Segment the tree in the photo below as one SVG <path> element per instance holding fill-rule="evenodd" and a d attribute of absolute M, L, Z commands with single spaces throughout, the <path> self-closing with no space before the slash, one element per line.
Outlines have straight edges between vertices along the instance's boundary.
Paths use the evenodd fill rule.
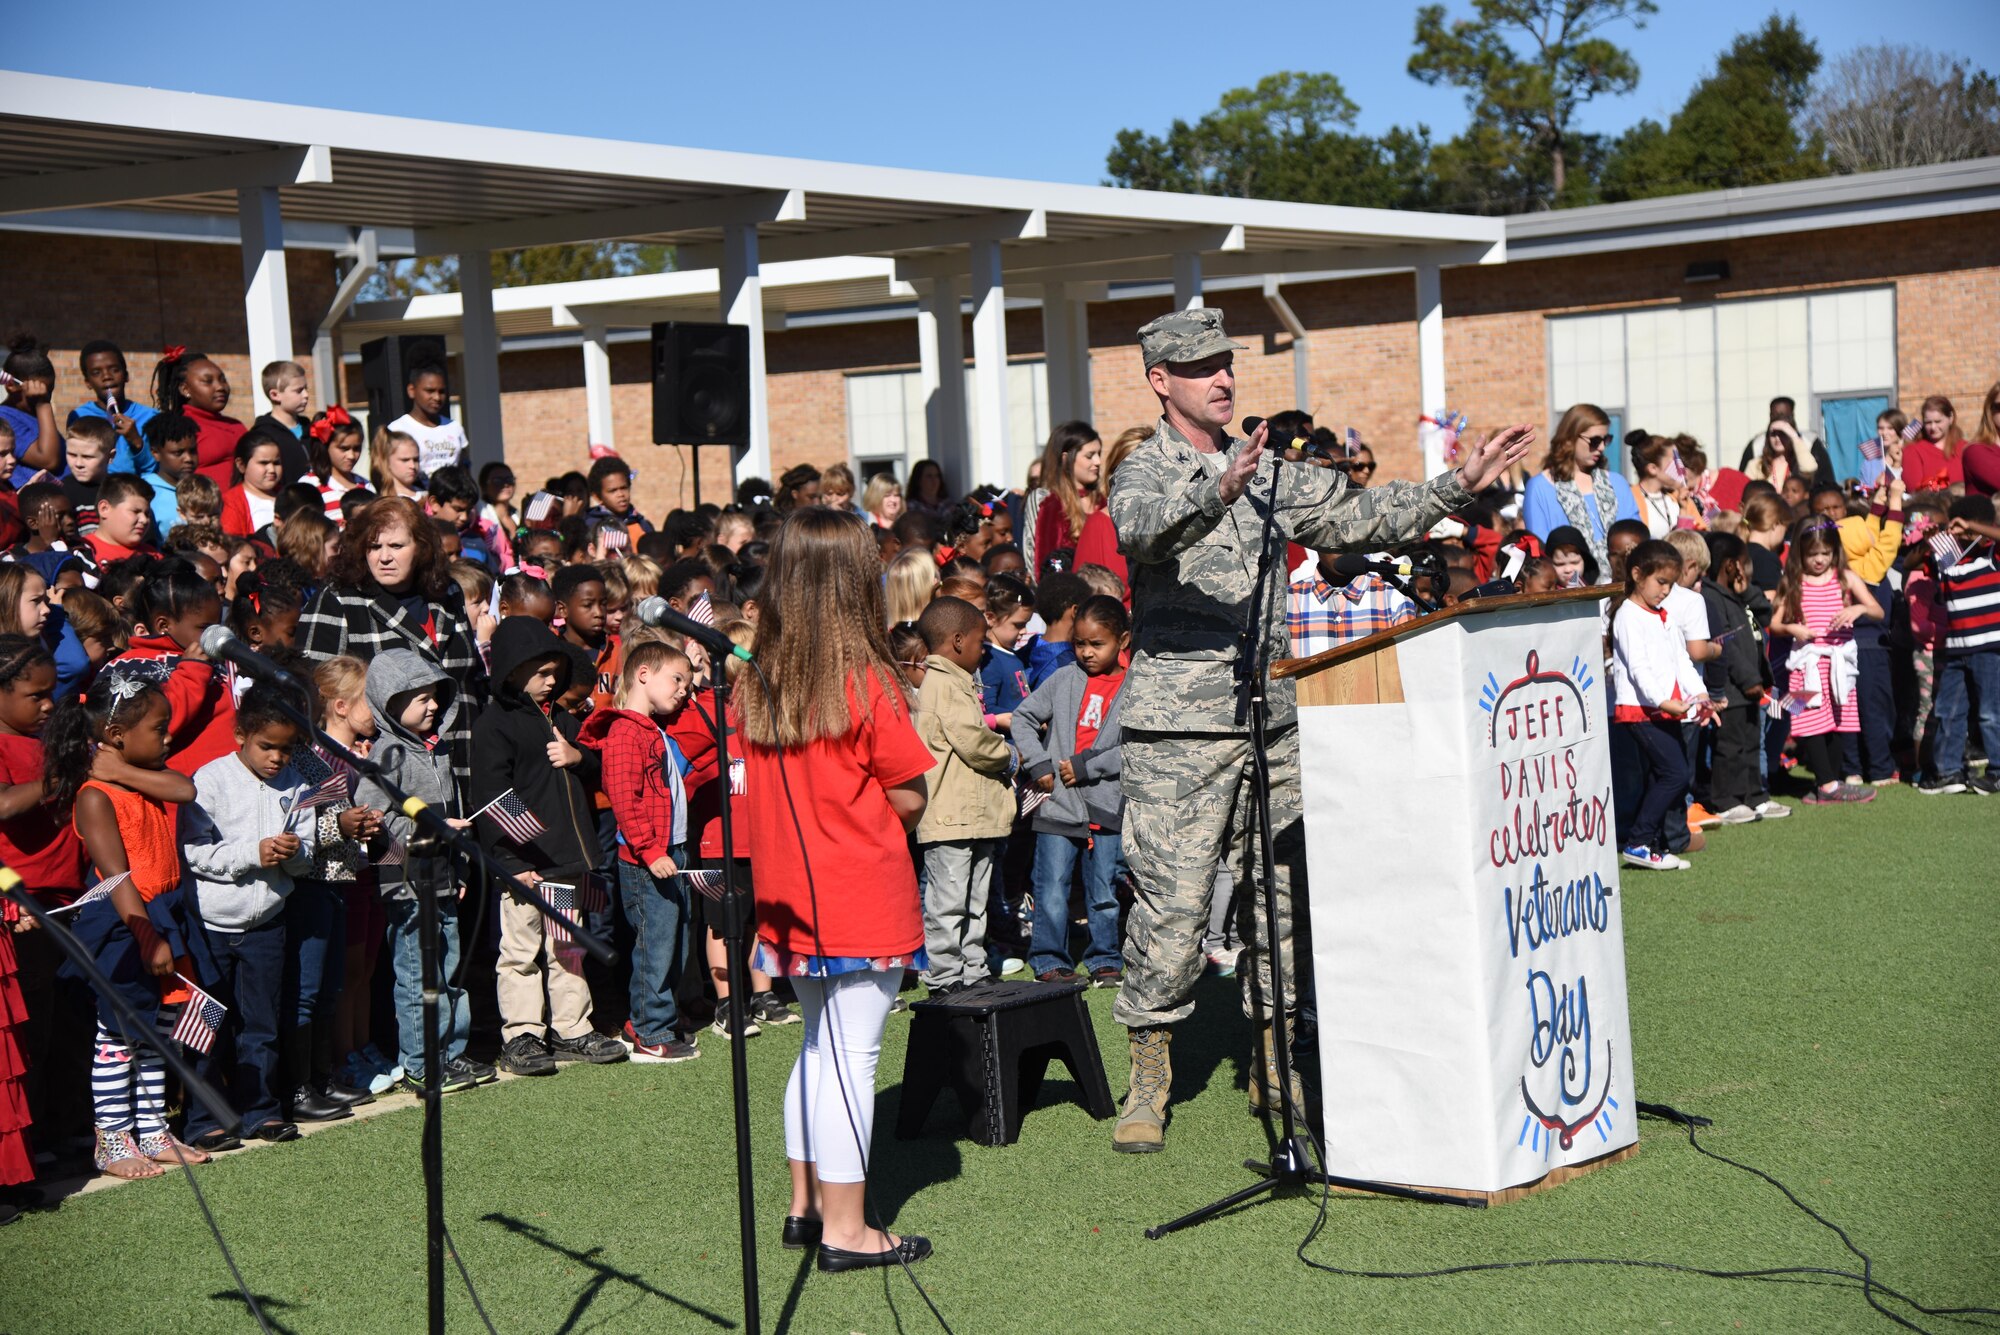
<path fill-rule="evenodd" d="M 1807 122 L 1824 141 L 1828 158 L 1837 171 L 1848 172 L 1914 167 L 2000 153 L 2000 93 L 1992 74 L 1924 49 L 1895 45 L 1861 47 L 1835 61 L 1809 101 Z"/>
<path fill-rule="evenodd" d="M 1351 133 L 1358 111 L 1337 76 L 1293 71 L 1266 75 L 1255 87 L 1228 90 L 1214 109 L 1192 124 L 1177 118 L 1163 138 L 1135 129 L 1120 130 L 1107 157 L 1108 184 L 1173 192 L 1381 207 L 1425 207 L 1424 181 L 1428 131 L 1393 130 L 1380 140 Z"/>
<path fill-rule="evenodd" d="M 1802 179 L 1825 174 L 1824 157 L 1817 137 L 1798 128 L 1813 76 L 1822 61 L 1815 44 L 1800 31 L 1795 19 L 1771 16 L 1759 31 L 1739 35 L 1718 58 L 1715 71 L 1699 83 L 1666 128 L 1644 120 L 1620 137 L 1611 152 L 1599 184 L 1602 198 L 1612 201 Z"/>
<path fill-rule="evenodd" d="M 1409 74 L 1430 85 L 1448 84 L 1465 89 L 1474 124 L 1466 137 L 1468 162 L 1492 176 L 1506 161 L 1538 160 L 1546 165 L 1545 185 L 1537 201 L 1545 206 L 1565 198 L 1578 135 L 1572 126 L 1579 106 L 1600 95 L 1629 93 L 1636 85 L 1640 70 L 1629 52 L 1594 34 L 1615 23 L 1629 21 L 1637 28 L 1658 8 L 1651 0 L 1473 0 L 1478 18 L 1447 23 L 1442 3 L 1419 9 Z M 1517 51 L 1515 41 L 1525 42 L 1525 52 Z"/>
<path fill-rule="evenodd" d="M 490 268 L 494 287 L 513 287 L 614 277 L 673 269 L 673 251 L 671 246 L 622 242 L 603 242 L 579 245 L 555 245 L 492 253 Z M 363 289 L 362 299 L 370 300 L 458 290 L 458 263 L 454 255 L 385 262 L 379 274 Z"/>

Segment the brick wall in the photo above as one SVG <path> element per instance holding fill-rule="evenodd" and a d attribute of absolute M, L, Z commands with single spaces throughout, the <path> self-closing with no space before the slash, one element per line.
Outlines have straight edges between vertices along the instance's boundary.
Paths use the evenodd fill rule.
<path fill-rule="evenodd" d="M 1899 393 L 1906 406 L 1940 392 L 1962 405 L 1970 431 L 1982 393 L 2000 374 L 1991 313 L 2000 307 L 2000 231 L 1968 216 L 1445 271 L 1444 282 L 1446 371 L 1451 405 L 1469 411 L 1479 425 L 1522 420 L 1544 425 L 1562 406 L 1546 403 L 1546 315 L 1893 282 L 1897 287 Z M 13 233 L 0 280 L 0 333 L 25 328 L 51 345 L 59 374 L 58 409 L 83 398 L 75 351 L 87 338 L 110 337 L 128 349 L 136 386 L 143 386 L 161 345 L 181 341 L 217 357 L 238 389 L 234 407 L 247 419 L 251 399 L 238 252 L 232 247 Z M 1355 426 L 1375 449 L 1385 478 L 1417 475 L 1415 420 L 1419 413 L 1413 277 L 1388 275 L 1287 287 L 1287 297 L 1309 329 L 1312 371 L 1309 405 L 1327 426 Z M 919 362 L 915 321 L 901 320 L 775 332 L 767 337 L 774 476 L 799 462 L 829 463 L 846 457 L 846 374 L 911 368 Z M 551 348 L 502 357 L 503 412 L 510 460 L 528 487 L 585 461 L 588 443 L 580 351 Z M 1094 420 L 1107 437 L 1158 417 L 1132 337 L 1138 327 L 1171 305 L 1165 297 L 1094 304 L 1089 310 Z M 643 342 L 611 348 L 616 438 L 639 472 L 638 503 L 651 514 L 685 502 L 684 451 L 650 447 L 649 357 Z M 1240 412 L 1264 415 L 1294 405 L 1291 341 L 1256 291 L 1214 294 L 1233 337 L 1249 346 L 1237 361 Z M 297 250 L 287 257 L 298 351 L 309 348 L 310 322 L 330 299 L 334 283 L 330 256 Z M 1039 314 L 1018 310 L 1007 317 L 1010 356 L 1041 354 Z M 703 499 L 722 501 L 729 491 L 727 450 L 702 451 Z M 1692 290 L 1682 279 L 1688 262 L 1728 260 L 1731 279 Z M 362 397 L 350 367 L 349 403 Z"/>

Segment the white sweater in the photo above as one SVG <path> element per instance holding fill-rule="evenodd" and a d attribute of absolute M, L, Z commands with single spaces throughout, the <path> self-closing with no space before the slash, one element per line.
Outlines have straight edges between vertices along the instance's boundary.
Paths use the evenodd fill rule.
<path fill-rule="evenodd" d="M 1633 706 L 1653 710 L 1674 697 L 1677 686 L 1680 699 L 1692 704 L 1707 694 L 1704 680 L 1687 653 L 1683 635 L 1668 623 L 1663 610 L 1648 609 L 1635 598 L 1626 598 L 1614 618 L 1611 674 L 1614 706 Z"/>

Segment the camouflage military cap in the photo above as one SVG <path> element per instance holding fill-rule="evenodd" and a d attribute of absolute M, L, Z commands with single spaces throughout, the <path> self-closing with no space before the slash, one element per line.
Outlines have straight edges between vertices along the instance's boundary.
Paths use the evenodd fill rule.
<path fill-rule="evenodd" d="M 1170 312 L 1149 322 L 1137 332 L 1146 370 L 1164 362 L 1194 362 L 1220 352 L 1240 350 L 1245 346 L 1229 339 L 1223 331 L 1222 311 L 1203 307 Z"/>

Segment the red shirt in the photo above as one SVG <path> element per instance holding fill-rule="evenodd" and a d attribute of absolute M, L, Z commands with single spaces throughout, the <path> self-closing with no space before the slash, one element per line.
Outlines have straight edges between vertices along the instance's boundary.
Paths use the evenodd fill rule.
<path fill-rule="evenodd" d="M 858 684 L 850 684 L 848 699 L 854 721 L 846 735 L 783 751 L 771 748 L 746 743 L 745 793 L 735 810 L 740 814 L 739 846 L 756 849 L 754 892 L 760 939 L 791 953 L 840 957 L 874 957 L 913 953 L 925 943 L 922 909 L 906 833 L 885 792 L 928 772 L 935 763 L 913 724 L 900 692 L 887 692 L 871 673 L 865 683 L 865 703 L 857 702 Z M 813 905 L 806 875 L 808 865 L 813 873 L 820 933 L 815 935 Z"/>
<path fill-rule="evenodd" d="M 182 412 L 197 425 L 197 472 L 212 479 L 225 490 L 232 486 L 236 444 L 248 429 L 240 422 L 208 412 L 188 403 Z"/>
<path fill-rule="evenodd" d="M 719 764 L 712 723 L 717 705 L 713 688 L 695 694 L 666 724 L 667 732 L 691 766 L 685 778 L 688 806 L 688 841 L 699 857 L 718 860 L 722 854 L 720 819 L 721 792 L 717 780 Z M 743 764 L 741 741 L 735 730 L 736 720 L 733 713 L 728 718 L 732 764 Z M 737 860 L 749 861 L 753 851 L 746 845 L 740 825 L 732 829 L 732 843 Z M 740 819 L 741 803 L 732 807 L 732 819 Z"/>
<path fill-rule="evenodd" d="M 1961 443 L 1958 453 L 1947 459 L 1941 446 L 1921 436 L 1907 443 L 1904 448 L 1904 475 L 1906 486 L 1910 491 L 1941 490 L 1953 483 L 1964 481 L 1963 467 L 1964 447 Z"/>
<path fill-rule="evenodd" d="M 57 822 L 46 805 L 38 805 L 19 816 L 0 823 L 0 859 L 17 872 L 29 890 L 74 892 L 81 889 L 83 856 L 82 842 L 69 822 Z M 38 738 L 0 733 L 0 784 L 41 783 L 46 770 L 44 751 Z"/>
<path fill-rule="evenodd" d="M 1087 676 L 1076 728 L 1076 747 L 1079 752 L 1087 750 L 1094 746 L 1112 702 L 1122 685 L 1126 670 L 1121 666 L 1116 672 L 1098 676 Z"/>

